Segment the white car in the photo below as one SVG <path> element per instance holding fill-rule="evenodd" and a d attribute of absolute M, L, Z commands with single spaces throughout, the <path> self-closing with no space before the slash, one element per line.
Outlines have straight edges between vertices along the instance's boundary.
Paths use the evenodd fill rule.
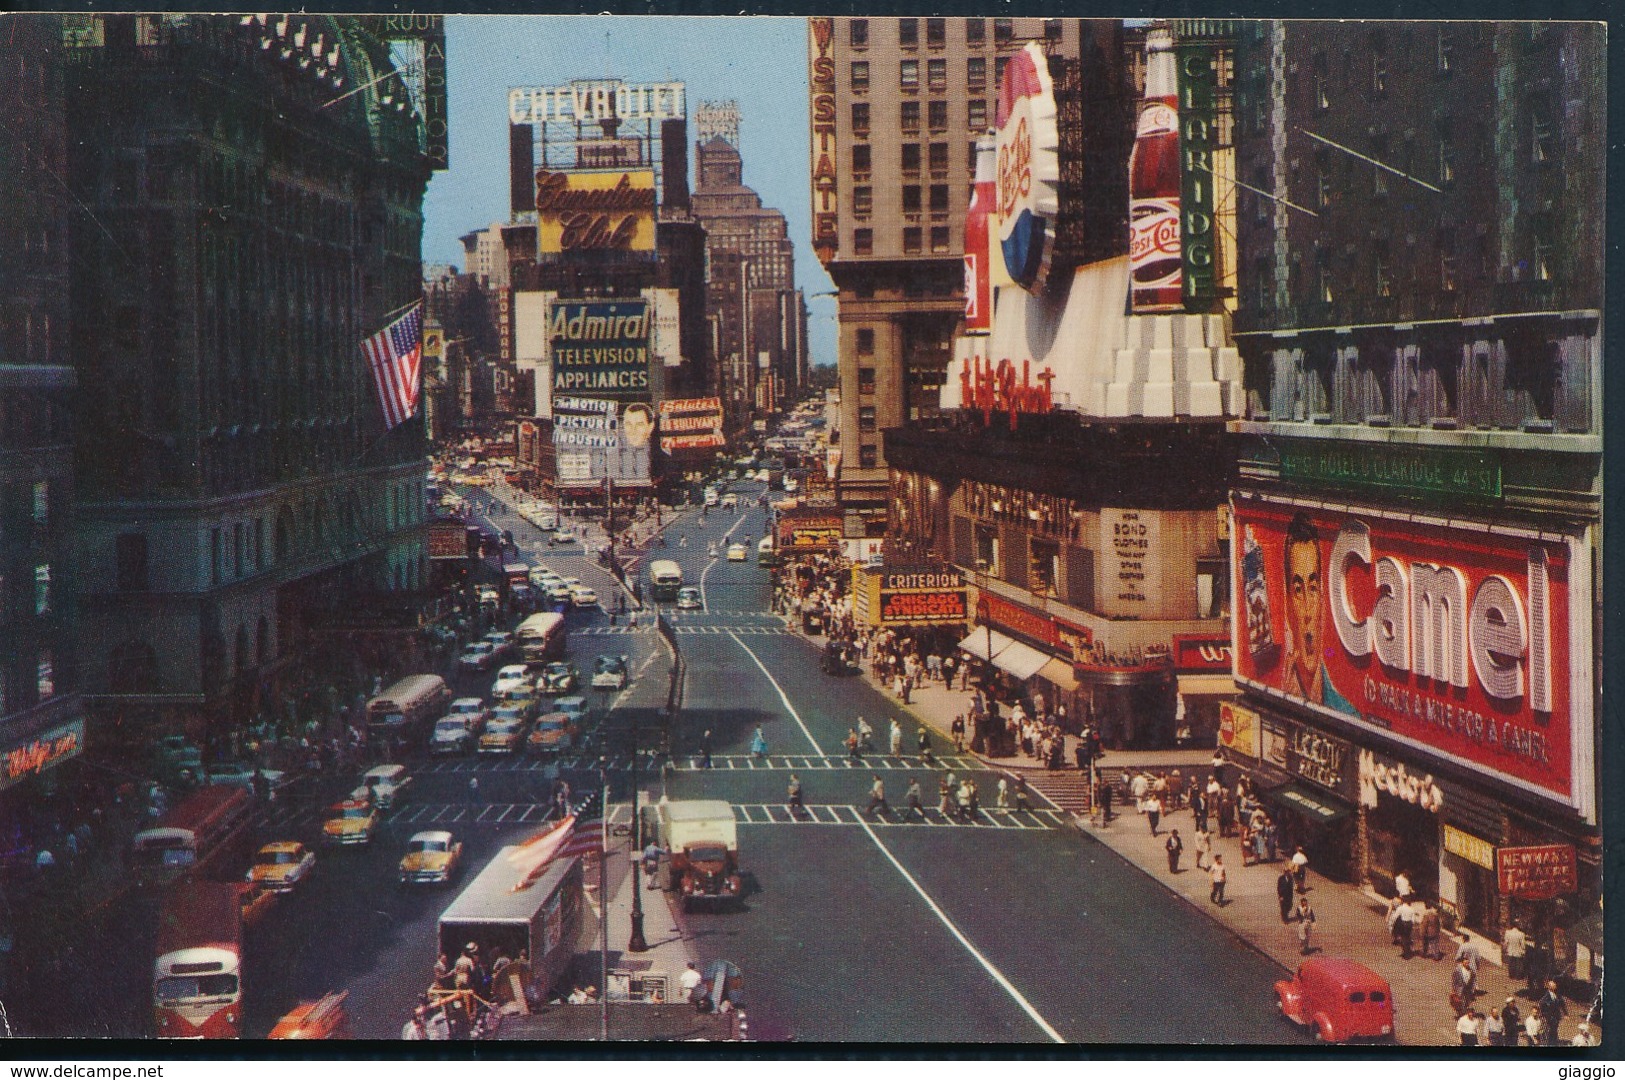
<path fill-rule="evenodd" d="M 747 560 L 747 553 L 745 545 L 741 543 L 734 543 L 729 546 L 726 553 L 727 561 L 734 562 L 742 562 Z"/>
<path fill-rule="evenodd" d="M 739 499 L 737 494 L 731 492 L 721 497 L 721 507 L 725 509 L 730 509 L 737 508 L 739 504 Z"/>
<path fill-rule="evenodd" d="M 378 809 L 389 809 L 403 800 L 412 780 L 403 764 L 387 764 L 373 767 L 363 774 L 362 783 L 352 792 L 351 797 L 357 799 L 370 797 Z"/>
<path fill-rule="evenodd" d="M 502 631 L 490 631 L 484 636 L 483 640 L 490 643 L 493 647 L 494 655 L 499 658 L 509 654 L 514 648 L 514 638 L 512 632 Z"/>
<path fill-rule="evenodd" d="M 491 691 L 493 698 L 499 698 L 515 691 L 522 691 L 530 689 L 532 684 L 526 666 L 522 664 L 506 665 L 499 670 Z"/>
<path fill-rule="evenodd" d="M 576 535 L 572 529 L 568 528 L 560 528 L 553 532 L 549 539 L 549 543 L 553 545 L 566 545 L 575 543 L 577 539 Z"/>
<path fill-rule="evenodd" d="M 718 492 L 714 489 L 707 489 L 704 493 L 704 505 L 708 508 L 713 508 L 718 506 L 720 498 Z"/>
<path fill-rule="evenodd" d="M 687 586 L 679 589 L 676 600 L 676 607 L 681 610 L 699 610 L 703 608 L 703 600 L 701 592 L 697 587 Z"/>
<path fill-rule="evenodd" d="M 488 670 L 495 660 L 495 650 L 491 643 L 486 641 L 478 641 L 470 644 L 463 652 L 459 659 L 459 666 L 465 670 L 480 671 Z"/>
<path fill-rule="evenodd" d="M 471 720 L 467 715 L 449 714 L 437 721 L 430 738 L 428 750 L 432 754 L 456 753 L 465 754 L 472 749 L 477 735 Z"/>
<path fill-rule="evenodd" d="M 533 567 L 530 571 L 528 576 L 532 585 L 541 588 L 546 588 L 548 584 L 548 579 L 556 579 L 557 575 L 547 567 Z"/>
<path fill-rule="evenodd" d="M 597 605 L 599 601 L 595 590 L 588 586 L 578 584 L 570 587 L 570 599 L 573 606 L 578 607 L 591 607 Z"/>
<path fill-rule="evenodd" d="M 595 660 L 591 686 L 595 689 L 624 689 L 627 685 L 629 678 L 626 656 L 600 656 Z"/>

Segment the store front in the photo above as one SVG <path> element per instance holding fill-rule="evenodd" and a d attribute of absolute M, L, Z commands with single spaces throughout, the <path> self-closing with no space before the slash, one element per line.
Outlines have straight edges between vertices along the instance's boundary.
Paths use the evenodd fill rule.
<path fill-rule="evenodd" d="M 1179 634 L 1173 637 L 1172 656 L 1176 678 L 1175 729 L 1175 747 L 1212 747 L 1218 732 L 1221 704 L 1235 699 L 1238 692 L 1232 676 L 1232 647 L 1228 638 L 1203 635 Z"/>
<path fill-rule="evenodd" d="M 1326 734 L 1293 719 L 1266 711 L 1260 713 L 1261 751 L 1254 787 L 1279 824 L 1284 851 L 1302 845 L 1313 867 L 1333 880 L 1346 881 L 1353 879 L 1356 813 L 1355 748 L 1347 741 Z"/>

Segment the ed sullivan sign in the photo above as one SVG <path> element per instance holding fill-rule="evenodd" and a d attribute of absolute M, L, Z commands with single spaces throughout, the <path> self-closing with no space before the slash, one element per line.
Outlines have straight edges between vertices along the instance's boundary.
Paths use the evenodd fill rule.
<path fill-rule="evenodd" d="M 1578 537 L 1557 537 L 1506 527 L 1463 528 L 1419 523 L 1373 510 L 1338 511 L 1294 506 L 1286 499 L 1256 498 L 1236 501 L 1233 573 L 1246 616 L 1236 619 L 1234 649 L 1236 680 L 1566 804 L 1588 819 L 1594 819 L 1590 558 Z"/>

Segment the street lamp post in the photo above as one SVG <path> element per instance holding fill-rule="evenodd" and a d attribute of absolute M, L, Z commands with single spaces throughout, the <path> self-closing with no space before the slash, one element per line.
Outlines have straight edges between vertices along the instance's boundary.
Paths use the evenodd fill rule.
<path fill-rule="evenodd" d="M 631 712 L 632 842 L 633 851 L 630 856 L 632 887 L 631 934 L 627 951 L 634 953 L 646 952 L 648 948 L 644 933 L 644 916 L 641 898 L 640 866 L 641 852 L 641 824 L 639 803 L 638 744 L 636 711 Z"/>

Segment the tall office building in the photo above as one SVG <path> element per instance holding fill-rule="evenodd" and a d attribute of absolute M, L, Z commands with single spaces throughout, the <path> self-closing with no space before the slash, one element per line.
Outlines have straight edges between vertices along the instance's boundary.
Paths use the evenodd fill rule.
<path fill-rule="evenodd" d="M 880 431 L 936 415 L 956 329 L 964 310 L 962 265 L 965 215 L 972 187 L 976 140 L 994 124 L 1000 77 L 1009 58 L 1030 41 L 1040 41 L 1048 54 L 1077 55 L 1080 27 L 1076 20 L 1021 18 L 815 18 L 810 20 L 813 247 L 837 285 L 841 411 L 836 482 L 847 537 L 884 536 L 888 477 Z"/>

